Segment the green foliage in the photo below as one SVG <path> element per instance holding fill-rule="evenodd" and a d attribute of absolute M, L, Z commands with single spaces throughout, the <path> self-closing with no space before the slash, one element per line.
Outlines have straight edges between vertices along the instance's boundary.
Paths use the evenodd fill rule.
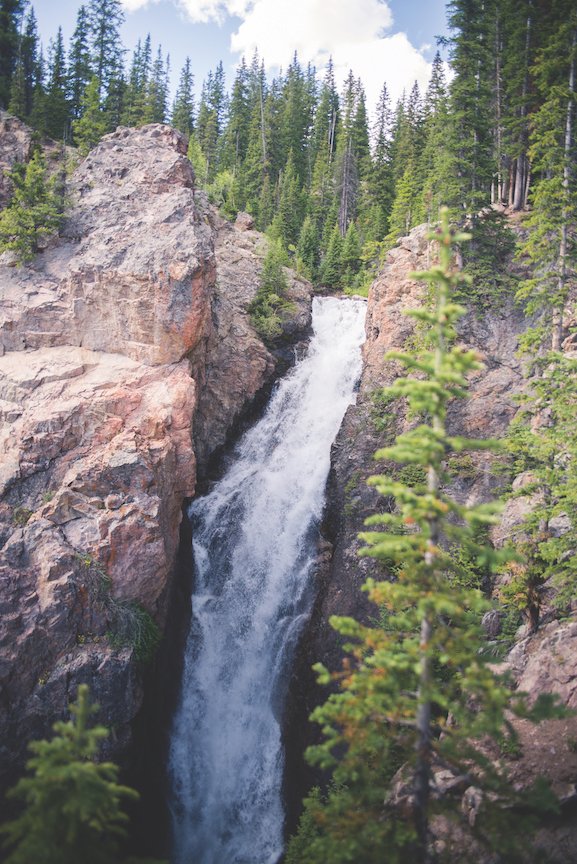
<path fill-rule="evenodd" d="M 0 830 L 5 836 L 5 846 L 10 850 L 6 860 L 7 864 L 29 864 L 33 861 L 39 864 L 109 864 L 119 861 L 119 841 L 125 833 L 126 816 L 122 809 L 123 801 L 137 799 L 137 793 L 117 782 L 118 770 L 113 763 L 96 761 L 100 744 L 109 734 L 103 726 L 89 727 L 89 719 L 99 708 L 90 704 L 87 685 L 79 685 L 77 703 L 70 706 L 72 720 L 54 723 L 55 737 L 48 741 L 36 741 L 29 746 L 33 755 L 26 764 L 30 775 L 21 779 L 8 795 L 25 803 L 25 810 L 17 818 L 3 826 Z"/>
<path fill-rule="evenodd" d="M 119 600 L 112 595 L 112 582 L 102 565 L 87 554 L 77 554 L 76 558 L 81 567 L 81 584 L 89 600 L 104 612 L 110 628 L 106 635 L 112 648 L 117 649 L 128 647 L 132 649 L 136 660 L 145 664 L 151 663 L 162 638 L 158 627 L 148 612 L 135 602 Z"/>
<path fill-rule="evenodd" d="M 299 271 L 308 279 L 312 281 L 316 281 L 319 261 L 319 239 L 317 229 L 310 215 L 307 215 L 302 225 L 296 250 L 297 258 L 297 264 Z"/>
<path fill-rule="evenodd" d="M 288 286 L 287 278 L 284 272 L 286 256 L 279 240 L 269 240 L 269 247 L 263 263 L 259 288 L 255 297 L 249 308 L 252 323 L 263 340 L 268 343 L 274 342 L 282 333 L 282 324 L 285 313 L 289 312 L 292 307 L 285 297 Z"/>
<path fill-rule="evenodd" d="M 206 186 L 208 175 L 208 164 L 197 138 L 193 132 L 189 140 L 187 155 L 193 167 L 197 183 L 201 186 Z"/>
<path fill-rule="evenodd" d="M 331 232 L 327 250 L 325 257 L 322 262 L 320 270 L 319 279 L 321 285 L 327 287 L 335 289 L 342 287 L 342 279 L 341 262 L 343 242 L 338 223 L 335 223 Z"/>
<path fill-rule="evenodd" d="M 8 175 L 14 186 L 14 193 L 9 206 L 0 215 L 0 251 L 12 250 L 20 263 L 31 261 L 43 241 L 60 228 L 63 219 L 61 197 L 58 193 L 56 179 L 48 177 L 42 152 L 37 150 L 25 168 L 19 164 Z"/>
<path fill-rule="evenodd" d="M 14 508 L 12 516 L 12 520 L 14 524 L 21 527 L 25 525 L 29 520 L 33 513 L 33 511 L 28 508 L 21 506 Z"/>
<path fill-rule="evenodd" d="M 450 297 L 464 276 L 451 268 L 451 249 L 468 238 L 450 231 L 446 214 L 440 228 L 430 236 L 439 244 L 440 263 L 417 275 L 434 285 L 434 307 L 409 313 L 430 327 L 431 349 L 415 354 L 395 352 L 389 358 L 402 362 L 411 376 L 398 378 L 387 391 L 395 398 L 406 397 L 412 415 L 430 418 L 398 436 L 393 444 L 378 451 L 375 457 L 413 468 L 410 484 L 390 475 L 378 475 L 368 480 L 384 498 L 396 500 L 396 510 L 377 513 L 366 521 L 369 530 L 360 535 L 367 545 L 361 552 L 395 568 L 395 582 L 368 580 L 364 590 L 386 617 L 386 626 L 365 626 L 351 618 L 334 618 L 330 621 L 345 640 L 346 657 L 341 670 L 333 673 L 318 665 L 319 682 L 339 687 L 311 717 L 322 726 L 324 741 L 308 750 L 308 759 L 331 772 L 340 792 L 323 801 L 316 797 L 308 806 L 305 827 L 312 861 L 377 861 L 387 849 L 387 862 L 429 861 L 430 819 L 440 812 L 459 823 L 462 818 L 459 798 L 437 793 L 433 773 L 441 767 L 485 790 L 484 806 L 477 822 L 479 840 L 511 862 L 519 859 L 520 838 L 536 820 L 535 800 L 525 800 L 526 823 L 520 831 L 517 807 L 525 799 L 508 786 L 503 764 L 493 764 L 476 742 L 512 734 L 505 712 L 536 719 L 552 708 L 542 703 L 531 713 L 523 694 L 513 692 L 485 659 L 480 619 L 490 607 L 474 583 L 502 558 L 487 544 L 484 532 L 495 519 L 495 506 L 464 507 L 444 492 L 441 485 L 446 457 L 492 446 L 490 442 L 469 440 L 449 435 L 444 425 L 449 401 L 465 397 L 467 372 L 479 366 L 474 352 L 454 346 L 455 324 L 464 311 Z M 553 796 L 547 796 L 543 806 L 552 807 Z"/>
<path fill-rule="evenodd" d="M 388 435 L 393 431 L 396 420 L 396 413 L 390 410 L 396 403 L 396 397 L 385 389 L 379 388 L 371 392 L 370 397 L 370 416 L 376 431 L 384 435 Z"/>
<path fill-rule="evenodd" d="M 100 80 L 94 75 L 85 89 L 81 102 L 81 117 L 73 122 L 73 132 L 74 140 L 82 155 L 86 155 L 94 147 L 107 131 L 107 120 L 101 106 L 100 95 Z"/>
<path fill-rule="evenodd" d="M 227 170 L 217 173 L 212 182 L 207 187 L 209 199 L 220 211 L 225 218 L 231 219 L 235 217 L 238 211 L 236 200 L 238 192 L 236 179 L 232 171 Z M 194 139 L 191 138 L 191 144 Z"/>
<path fill-rule="evenodd" d="M 136 659 L 144 664 L 148 664 L 153 660 L 161 640 L 159 629 L 148 612 L 141 607 L 138 603 L 113 601 L 110 605 L 111 617 L 111 629 L 108 635 L 110 645 L 116 649 L 127 647 L 132 648 Z"/>
<path fill-rule="evenodd" d="M 517 281 L 510 271 L 510 262 L 515 246 L 515 237 L 502 214 L 494 210 L 488 210 L 476 221 L 474 243 L 464 247 L 463 254 L 464 271 L 471 277 L 471 282 L 455 294 L 458 301 L 477 310 L 486 311 L 498 303 L 513 297 L 517 288 Z"/>
<path fill-rule="evenodd" d="M 503 601 L 526 613 L 534 627 L 539 623 L 540 587 L 549 580 L 557 590 L 556 602 L 562 608 L 574 597 L 577 586 L 577 556 L 574 539 L 577 522 L 577 430 L 575 424 L 575 405 L 577 398 L 577 360 L 557 352 L 550 352 L 532 363 L 534 377 L 530 380 L 531 390 L 524 400 L 510 428 L 507 440 L 513 473 L 530 472 L 529 480 L 515 495 L 535 495 L 533 506 L 520 528 L 525 538 L 519 547 L 525 558 L 510 575 L 509 581 L 502 590 Z"/>

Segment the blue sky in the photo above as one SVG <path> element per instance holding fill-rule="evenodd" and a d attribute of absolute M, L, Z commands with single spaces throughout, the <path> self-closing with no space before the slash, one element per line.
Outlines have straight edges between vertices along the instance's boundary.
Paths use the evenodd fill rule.
<path fill-rule="evenodd" d="M 394 101 L 417 80 L 425 88 L 431 61 L 436 49 L 435 36 L 446 33 L 445 0 L 293 0 L 123 0 L 126 16 L 122 36 L 130 55 L 138 38 L 150 33 L 154 51 L 159 44 L 170 54 L 174 84 L 187 55 L 191 57 L 196 93 L 200 93 L 202 81 L 219 60 L 223 60 L 228 86 L 232 83 L 235 67 L 243 53 L 250 58 L 256 46 L 272 76 L 281 65 L 285 67 L 296 49 L 303 64 L 312 61 L 320 71 L 332 54 L 338 80 L 343 81 L 350 67 L 364 83 L 369 105 L 372 109 L 385 80 Z M 80 0 L 31 0 L 38 19 L 40 35 L 45 47 L 61 23 L 66 45 L 73 31 Z"/>

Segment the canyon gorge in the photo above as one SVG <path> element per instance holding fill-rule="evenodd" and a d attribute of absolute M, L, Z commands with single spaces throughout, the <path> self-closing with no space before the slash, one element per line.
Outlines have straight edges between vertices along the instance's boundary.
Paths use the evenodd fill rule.
<path fill-rule="evenodd" d="M 265 345 L 250 322 L 249 307 L 258 289 L 266 243 L 246 213 L 225 221 L 197 187 L 183 136 L 166 125 L 155 124 L 108 134 L 68 177 L 66 222 L 29 265 L 17 266 L 9 251 L 0 256 L 0 724 L 0 789 L 11 785 L 23 769 L 28 741 L 47 736 L 54 720 L 64 717 L 80 683 L 87 681 L 100 708 L 99 720 L 112 730 L 105 752 L 131 774 L 154 699 L 174 699 L 180 670 L 168 667 L 185 639 L 190 533 L 186 508 L 198 489 L 209 490 L 228 445 L 261 409 L 276 378 L 291 364 L 310 335 L 312 286 L 287 267 L 289 304 L 274 349 Z M 390 251 L 369 292 L 362 374 L 356 404 L 349 407 L 333 446 L 328 491 L 314 565 L 316 599 L 293 664 L 285 723 L 287 759 L 285 790 L 290 823 L 294 828 L 301 796 L 316 778 L 302 760 L 302 749 L 315 738 L 306 718 L 323 697 L 311 668 L 317 660 L 336 666 L 341 643 L 327 621 L 332 614 L 371 615 L 359 586 L 379 569 L 374 559 L 357 557 L 364 519 L 379 507 L 376 492 L 364 482 L 375 471 L 374 452 L 409 421 L 401 414 L 382 420 L 374 395 L 399 372 L 383 355 L 419 337 L 405 311 L 423 303 L 423 287 L 410 274 L 430 266 L 432 251 L 424 225 L 413 230 Z M 516 347 L 528 321 L 512 300 L 495 309 L 469 312 L 460 325 L 459 340 L 482 353 L 483 367 L 470 379 L 470 399 L 450 409 L 448 420 L 453 433 L 482 438 L 503 436 L 515 412 L 524 380 Z M 577 718 L 572 716 L 539 724 L 519 723 L 524 755 L 512 762 L 511 777 L 521 787 L 540 773 L 548 778 L 561 804 L 561 814 L 537 839 L 557 863 L 577 858 L 577 832 L 574 828 Z M 574 606 L 563 618 L 545 601 L 539 631 L 519 630 L 504 663 L 510 670 L 516 686 L 532 695 L 554 691 L 571 710 L 577 708 L 577 623 Z M 452 492 L 460 501 L 489 501 L 500 484 L 491 456 L 480 452 L 465 466 L 455 465 Z M 0 116 L 0 166 L 6 168 L 30 156 L 30 133 L 23 124 L 4 113 Z M 521 495 L 508 503 L 492 538 L 497 546 L 513 535 L 532 502 Z M 59 171 L 63 154 L 56 148 L 46 151 L 49 164 Z M 156 661 L 149 657 L 159 638 L 163 640 Z M 1 204 L 10 192 L 0 185 Z"/>

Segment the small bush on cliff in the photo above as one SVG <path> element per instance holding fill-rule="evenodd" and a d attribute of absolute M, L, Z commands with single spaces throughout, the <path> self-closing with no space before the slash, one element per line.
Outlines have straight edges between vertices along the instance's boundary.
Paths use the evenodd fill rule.
<path fill-rule="evenodd" d="M 8 250 L 15 252 L 18 262 L 23 263 L 31 260 L 43 241 L 60 227 L 63 218 L 62 209 L 62 198 L 57 189 L 57 179 L 47 177 L 46 166 L 41 151 L 37 150 L 26 167 L 18 165 L 8 175 L 14 186 L 14 193 L 10 204 L 0 215 L 0 252 Z"/>
<path fill-rule="evenodd" d="M 480 617 L 490 606 L 479 591 L 469 585 L 470 562 L 483 569 L 497 562 L 497 554 L 482 540 L 484 528 L 493 521 L 495 508 L 487 505 L 464 507 L 443 491 L 444 466 L 449 455 L 488 447 L 489 443 L 449 435 L 445 422 L 449 400 L 466 396 L 466 374 L 478 366 L 475 354 L 453 345 L 456 322 L 465 311 L 450 299 L 462 276 L 451 267 L 452 245 L 468 238 L 450 231 L 446 212 L 441 227 L 430 236 L 439 243 L 440 263 L 415 276 L 435 285 L 433 308 L 409 313 L 428 326 L 433 347 L 418 354 L 396 353 L 389 355 L 419 377 L 399 377 L 387 392 L 407 399 L 412 416 L 428 419 L 397 437 L 394 444 L 377 452 L 376 458 L 407 465 L 426 474 L 425 482 L 413 484 L 383 474 L 369 479 L 381 495 L 396 500 L 396 511 L 375 514 L 366 521 L 371 530 L 360 535 L 367 545 L 361 552 L 395 568 L 395 581 L 368 581 L 364 587 L 372 601 L 386 614 L 386 626 L 361 624 L 353 618 L 333 617 L 330 624 L 344 637 L 347 655 L 340 670 L 333 674 L 318 664 L 319 682 L 339 687 L 311 717 L 323 727 L 324 742 L 308 749 L 309 761 L 332 773 L 334 785 L 325 798 L 310 798 L 295 843 L 307 864 L 350 861 L 427 864 L 435 860 L 436 817 L 443 816 L 441 837 L 448 853 L 454 824 L 459 855 L 473 860 L 482 848 L 498 853 L 510 864 L 523 860 L 521 848 L 543 807 L 555 809 L 555 797 L 541 785 L 523 794 L 508 786 L 505 764 L 491 760 L 490 740 L 496 751 L 505 737 L 516 750 L 516 736 L 506 713 L 536 719 L 551 712 L 551 703 L 544 700 L 530 711 L 523 694 L 511 692 L 505 680 L 493 671 L 484 651 Z M 467 569 L 454 551 L 455 545 L 467 556 Z"/>
<path fill-rule="evenodd" d="M 112 600 L 108 606 L 111 617 L 111 629 L 108 635 L 110 644 L 114 648 L 131 647 L 134 651 L 135 658 L 144 663 L 150 663 L 153 659 L 160 642 L 160 633 L 158 627 L 150 615 L 139 604 L 131 602 L 120 602 Z"/>

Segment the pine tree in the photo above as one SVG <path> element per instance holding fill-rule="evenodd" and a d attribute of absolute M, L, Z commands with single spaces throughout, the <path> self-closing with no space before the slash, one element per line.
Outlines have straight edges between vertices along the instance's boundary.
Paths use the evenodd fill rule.
<path fill-rule="evenodd" d="M 31 260 L 43 241 L 58 229 L 62 221 L 62 201 L 56 189 L 56 182 L 54 178 L 48 179 L 44 160 L 41 151 L 37 150 L 25 168 L 18 166 L 8 174 L 14 186 L 14 192 L 9 206 L 0 213 L 0 251 L 9 250 L 15 252 L 19 262 L 23 263 Z"/>
<path fill-rule="evenodd" d="M 82 97 L 92 76 L 89 37 L 89 20 L 86 5 L 81 5 L 78 11 L 75 28 L 70 45 L 68 63 L 68 90 L 71 106 L 72 119 L 77 119 L 80 115 Z"/>
<path fill-rule="evenodd" d="M 120 29 L 124 20 L 124 13 L 120 0 L 89 0 L 88 7 L 88 15 L 91 50 L 91 58 L 92 72 L 96 77 L 99 83 L 99 96 L 104 102 L 112 82 L 121 77 L 124 51 L 120 35 Z"/>
<path fill-rule="evenodd" d="M 288 68 L 282 92 L 281 124 L 280 129 L 283 161 L 288 160 L 291 153 L 295 173 L 300 187 L 306 183 L 308 173 L 306 145 L 312 123 L 312 107 L 310 103 L 310 94 L 304 74 L 295 53 L 291 63 Z"/>
<path fill-rule="evenodd" d="M 152 65 L 150 77 L 147 90 L 144 117 L 144 123 L 165 123 L 167 115 L 170 66 L 170 62 L 168 57 L 164 60 L 161 46 L 158 47 L 156 57 Z"/>
<path fill-rule="evenodd" d="M 138 798 L 136 791 L 118 783 L 118 768 L 112 762 L 96 762 L 101 742 L 108 736 L 108 730 L 101 726 L 90 727 L 90 717 L 98 711 L 98 705 L 90 704 L 87 684 L 79 685 L 77 703 L 70 705 L 72 720 L 54 723 L 55 735 L 52 739 L 32 742 L 30 748 L 32 755 L 27 764 L 30 775 L 21 779 L 9 794 L 25 803 L 27 807 L 21 815 L 0 829 L 6 836 L 5 845 L 11 849 L 5 864 L 29 864 L 33 861 L 43 864 L 111 864 L 119 861 L 118 845 L 124 834 L 127 817 L 122 808 L 124 802 Z"/>
<path fill-rule="evenodd" d="M 192 164 L 197 182 L 201 187 L 205 187 L 208 181 L 208 164 L 198 140 L 194 131 L 190 136 L 187 153 L 188 158 Z"/>
<path fill-rule="evenodd" d="M 319 241 L 318 232 L 314 222 L 310 215 L 306 215 L 299 236 L 296 252 L 297 256 L 297 264 L 299 271 L 304 274 L 306 278 L 312 281 L 316 281 L 319 261 Z"/>
<path fill-rule="evenodd" d="M 49 53 L 46 98 L 46 131 L 48 135 L 56 140 L 68 140 L 70 136 L 70 112 L 67 94 L 67 76 L 63 37 L 61 28 L 59 28 L 55 42 L 50 44 Z"/>
<path fill-rule="evenodd" d="M 524 539 L 519 545 L 524 554 L 524 560 L 510 568 L 508 581 L 501 590 L 502 598 L 525 614 L 532 629 L 538 628 L 542 595 L 541 586 L 547 582 L 556 590 L 555 605 L 563 610 L 572 601 L 577 585 L 577 557 L 574 540 L 577 523 L 577 436 L 574 407 L 577 394 L 577 361 L 559 352 L 548 352 L 533 364 L 526 394 L 508 432 L 508 448 L 513 458 L 513 473 L 528 472 L 529 481 L 522 489 L 523 495 L 535 494 L 535 503 L 519 530 Z"/>
<path fill-rule="evenodd" d="M 25 0 L 0 0 L 0 108 L 7 108 L 10 98 L 12 79 L 17 63 L 19 41 L 19 32 L 20 20 L 25 8 Z"/>
<path fill-rule="evenodd" d="M 282 328 L 283 312 L 290 307 L 285 298 L 288 287 L 288 283 L 284 269 L 286 262 L 286 254 L 278 240 L 269 240 L 268 248 L 263 264 L 258 291 L 254 300 L 249 308 L 252 324 L 265 342 L 272 342 L 282 334 Z"/>
<path fill-rule="evenodd" d="M 467 236 L 451 233 L 444 210 L 442 227 L 430 235 L 439 243 L 440 262 L 416 277 L 432 282 L 435 307 L 410 313 L 428 326 L 432 349 L 416 356 L 399 351 L 389 355 L 419 377 L 399 377 L 387 391 L 392 397 L 406 397 L 412 418 L 422 418 L 391 445 L 377 452 L 376 458 L 408 467 L 411 479 L 404 482 L 392 473 L 376 476 L 369 481 L 389 504 L 366 521 L 371 529 L 360 536 L 368 544 L 361 553 L 375 558 L 396 575 L 394 581 L 368 580 L 365 589 L 380 611 L 381 624 L 362 625 L 352 618 L 332 618 L 331 623 L 345 639 L 349 656 L 335 675 L 318 665 L 320 683 L 337 682 L 340 688 L 311 717 L 323 727 L 325 742 L 309 749 L 310 760 L 333 772 L 333 785 L 323 800 L 317 795 L 309 799 L 304 826 L 307 849 L 303 859 L 310 863 L 351 861 L 376 862 L 427 864 L 435 860 L 430 823 L 437 812 L 466 826 L 459 793 L 438 791 L 434 774 L 443 771 L 477 790 L 481 806 L 475 821 L 475 840 L 471 849 L 466 846 L 467 829 L 458 836 L 459 853 L 473 857 L 484 846 L 510 864 L 521 861 L 521 846 L 538 804 L 551 807 L 553 798 L 540 785 L 523 800 L 528 823 L 520 828 L 522 795 L 509 787 L 501 765 L 495 767 L 478 742 L 516 735 L 504 711 L 526 717 L 529 711 L 523 694 L 513 694 L 483 655 L 479 619 L 488 605 L 479 592 L 467 584 L 460 564 L 450 550 L 455 544 L 483 566 L 495 562 L 495 552 L 478 540 L 478 532 L 492 522 L 494 510 L 490 505 L 468 507 L 449 497 L 443 489 L 445 461 L 450 453 L 484 448 L 491 444 L 449 435 L 445 423 L 450 400 L 464 397 L 467 373 L 478 365 L 474 352 L 455 347 L 455 323 L 465 310 L 452 303 L 450 293 L 463 276 L 451 268 L 452 244 L 464 242 Z M 530 715 L 536 719 L 549 709 L 543 703 Z M 442 837 L 450 855 L 451 834 Z"/>
<path fill-rule="evenodd" d="M 147 120 L 147 101 L 151 69 L 151 41 L 150 34 L 148 34 L 143 45 L 139 39 L 133 54 L 124 101 L 122 119 L 123 125 L 134 126 L 143 125 Z"/>
<path fill-rule="evenodd" d="M 355 222 L 351 222 L 347 230 L 343 243 L 341 258 L 341 264 L 343 273 L 342 278 L 343 287 L 348 288 L 353 287 L 354 277 L 358 273 L 361 262 L 361 247 L 359 235 Z"/>
<path fill-rule="evenodd" d="M 389 223 L 389 233 L 385 239 L 388 247 L 394 245 L 399 238 L 408 234 L 415 221 L 414 216 L 418 203 L 418 195 L 419 189 L 417 172 L 414 164 L 411 160 L 407 166 L 404 173 L 396 187 L 396 193 Z"/>
<path fill-rule="evenodd" d="M 93 76 L 86 89 L 81 103 L 82 113 L 78 120 L 73 121 L 73 133 L 75 142 L 82 155 L 86 155 L 98 142 L 107 130 L 107 124 L 106 117 L 101 107 L 99 95 L 100 85 L 97 77 Z"/>
<path fill-rule="evenodd" d="M 34 86 L 32 94 L 32 107 L 28 121 L 33 128 L 43 136 L 46 132 L 47 123 L 46 108 L 46 90 L 45 86 L 46 68 L 42 47 L 40 44 L 34 78 Z"/>
<path fill-rule="evenodd" d="M 284 249 L 288 251 L 290 247 L 294 247 L 298 239 L 304 217 L 305 201 L 291 150 L 289 154 L 285 169 L 281 179 L 278 208 L 273 223 L 276 227 L 276 234 L 281 241 Z"/>
<path fill-rule="evenodd" d="M 456 172 L 460 187 L 457 200 L 446 201 L 453 209 L 470 218 L 474 227 L 477 212 L 490 202 L 491 188 L 494 172 L 492 132 L 494 125 L 493 98 L 493 71 L 492 52 L 495 41 L 495 0 L 480 4 L 472 0 L 452 0 L 449 6 L 449 26 L 456 31 L 452 41 L 452 64 L 455 74 L 451 87 L 451 101 L 452 133 L 456 156 Z"/>
<path fill-rule="evenodd" d="M 386 84 L 382 88 L 377 106 L 376 117 L 374 128 L 374 152 L 371 171 L 370 184 L 370 195 L 373 206 L 367 226 L 368 240 L 380 241 L 387 232 L 388 222 L 392 206 L 394 195 L 391 148 L 392 116 L 388 91 Z"/>
<path fill-rule="evenodd" d="M 196 136 L 206 159 L 209 181 L 215 177 L 219 166 L 219 147 L 224 126 L 226 107 L 225 80 L 222 62 L 220 62 L 213 74 L 212 70 L 203 84 L 196 126 Z"/>
<path fill-rule="evenodd" d="M 194 112 L 195 108 L 193 91 L 194 79 L 191 70 L 191 62 L 189 57 L 187 57 L 181 72 L 171 116 L 171 124 L 185 135 L 190 136 L 194 127 Z"/>
<path fill-rule="evenodd" d="M 577 14 L 569 3 L 559 3 L 560 8 L 565 14 L 538 56 L 534 71 L 541 100 L 540 108 L 534 113 L 529 153 L 536 179 L 531 199 L 532 213 L 526 224 L 531 228 L 522 252 L 530 260 L 535 275 L 526 281 L 519 292 L 520 298 L 527 299 L 528 313 L 539 311 L 543 315 L 550 334 L 550 347 L 559 350 L 563 336 L 563 318 L 576 268 L 577 252 L 575 229 L 577 222 L 577 172 L 575 168 L 574 140 L 577 87 Z"/>
<path fill-rule="evenodd" d="M 447 88 L 440 54 L 437 53 L 433 62 L 431 77 L 424 101 L 423 145 L 418 164 L 419 201 L 415 204 L 412 220 L 413 225 L 423 221 L 436 223 L 443 202 L 448 200 L 457 201 L 459 193 L 456 177 L 456 167 L 454 163 L 454 148 L 449 134 L 450 122 Z"/>
<path fill-rule="evenodd" d="M 251 107 L 249 101 L 249 71 L 244 57 L 242 57 L 234 81 L 230 101 L 228 122 L 224 135 L 222 161 L 223 166 L 232 169 L 235 173 L 239 170 L 240 166 L 246 155 L 249 144 L 249 128 L 251 120 Z"/>
<path fill-rule="evenodd" d="M 24 30 L 19 42 L 18 56 L 11 87 L 10 102 L 8 107 L 9 111 L 24 120 L 29 120 L 32 114 L 34 94 L 39 75 L 38 60 L 38 39 L 36 17 L 32 7 L 28 12 L 24 24 Z"/>
<path fill-rule="evenodd" d="M 336 172 L 336 185 L 339 202 L 339 214 L 338 218 L 341 235 L 344 238 L 349 223 L 356 215 L 359 190 L 359 156 L 356 145 L 357 141 L 357 131 L 355 127 L 355 120 L 358 98 L 358 84 L 350 70 L 344 86 L 342 101 L 342 116 L 341 127 L 338 133 L 338 142 Z"/>
<path fill-rule="evenodd" d="M 341 263 L 343 240 L 338 222 L 336 222 L 331 233 L 326 253 L 321 264 L 319 276 L 319 281 L 322 286 L 336 289 L 342 287 L 342 278 Z"/>

